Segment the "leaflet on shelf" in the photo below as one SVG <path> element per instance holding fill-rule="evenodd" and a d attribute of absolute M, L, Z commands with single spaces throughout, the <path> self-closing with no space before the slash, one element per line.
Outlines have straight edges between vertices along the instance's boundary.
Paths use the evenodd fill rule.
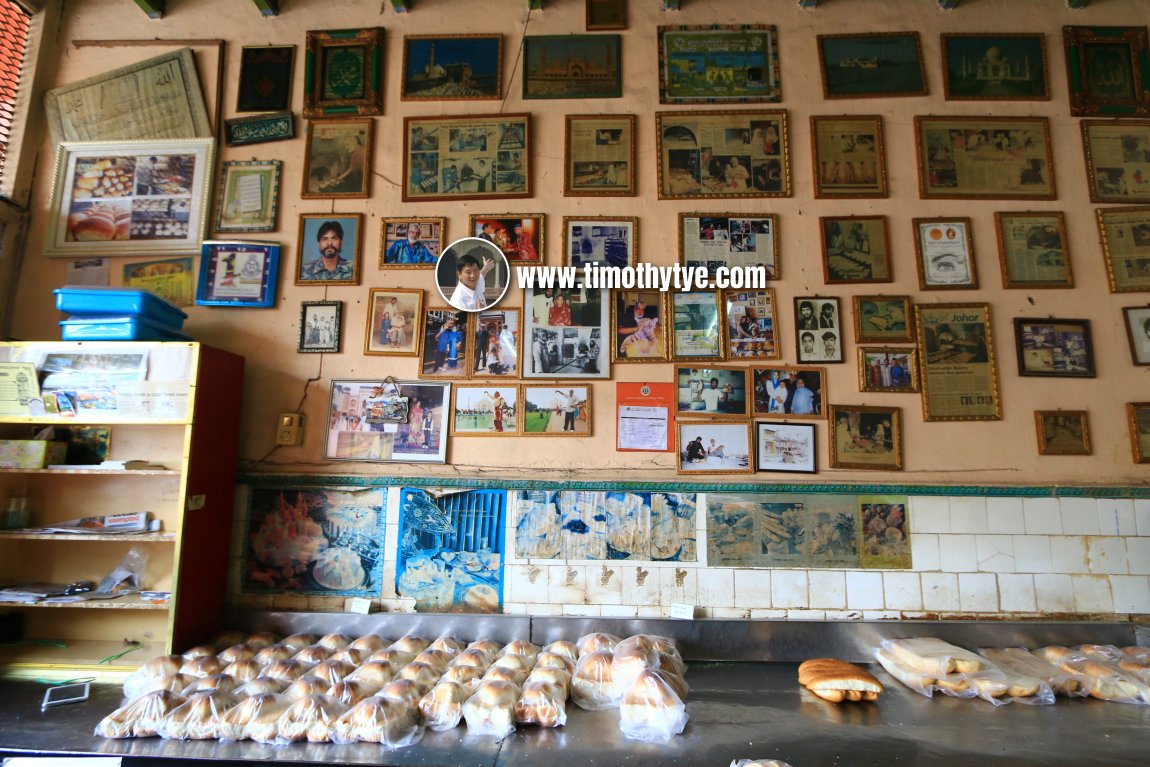
<path fill-rule="evenodd" d="M 61 522 L 51 526 L 25 530 L 30 532 L 81 534 L 131 534 L 148 532 L 151 528 L 152 516 L 151 512 L 137 512 L 121 514 L 88 517 Z"/>

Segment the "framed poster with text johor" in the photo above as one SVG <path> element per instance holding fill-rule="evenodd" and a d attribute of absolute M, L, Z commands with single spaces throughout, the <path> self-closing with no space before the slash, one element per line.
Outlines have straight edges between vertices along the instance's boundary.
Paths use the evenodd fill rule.
<path fill-rule="evenodd" d="M 915 305 L 916 333 L 919 355 L 924 417 L 925 421 L 966 420 L 1002 420 L 997 370 L 994 353 L 989 304 L 983 303 L 956 304 Z"/>

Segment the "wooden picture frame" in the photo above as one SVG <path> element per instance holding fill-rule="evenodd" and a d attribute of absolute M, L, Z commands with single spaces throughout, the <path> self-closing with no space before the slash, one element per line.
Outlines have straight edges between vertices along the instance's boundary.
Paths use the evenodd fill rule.
<path fill-rule="evenodd" d="M 671 360 L 676 361 L 720 361 L 724 359 L 725 342 L 722 336 L 725 324 L 722 312 L 721 295 L 716 291 L 677 291 L 669 294 L 671 316 L 670 335 Z"/>
<path fill-rule="evenodd" d="M 741 214 L 729 212 L 707 213 L 690 212 L 679 214 L 679 261 L 687 268 L 705 267 L 712 278 L 719 267 L 761 267 L 767 279 L 779 279 L 781 271 L 779 243 L 779 219 L 777 214 Z"/>
<path fill-rule="evenodd" d="M 881 115 L 819 116 L 811 115 L 810 120 L 812 143 L 813 174 L 815 182 L 814 196 L 818 199 L 843 199 L 888 198 L 889 194 L 886 167 L 885 142 Z"/>
<path fill-rule="evenodd" d="M 870 346 L 859 346 L 857 350 L 858 356 L 858 383 L 860 392 L 882 393 L 886 392 L 905 393 L 919 392 L 917 348 L 912 347 Z"/>
<path fill-rule="evenodd" d="M 898 471 L 903 470 L 903 454 L 901 408 L 890 407 L 831 405 L 829 417 L 830 433 L 830 465 L 834 468 Z"/>
<path fill-rule="evenodd" d="M 585 30 L 592 31 L 622 30 L 627 28 L 627 0 L 585 0 Z"/>
<path fill-rule="evenodd" d="M 633 196 L 637 195 L 636 170 L 636 115 L 566 115 L 563 196 Z"/>
<path fill-rule="evenodd" d="M 328 411 L 331 415 L 325 438 L 323 456 L 324 460 L 339 460 L 373 462 L 446 463 L 452 383 L 437 381 L 399 381 L 395 385 L 377 380 L 331 380 Z M 409 400 L 407 423 L 373 423 L 369 422 L 371 401 L 374 397 L 396 394 Z"/>
<path fill-rule="evenodd" d="M 210 138 L 159 141 L 62 142 L 57 146 L 47 228 L 43 251 L 46 256 L 91 258 L 101 256 L 199 254 L 206 230 L 216 143 Z"/>
<path fill-rule="evenodd" d="M 221 171 L 216 202 L 215 232 L 220 233 L 270 232 L 278 229 L 278 208 L 282 160 L 253 160 L 249 161 L 225 161 L 221 163 Z"/>
<path fill-rule="evenodd" d="M 446 217 L 386 217 L 381 219 L 380 240 L 378 268 L 415 269 L 434 269 L 440 254 L 450 241 L 447 237 Z M 410 235 L 415 232 L 417 236 L 413 239 Z"/>
<path fill-rule="evenodd" d="M 1064 214 L 1059 211 L 1045 212 L 995 212 L 995 219 L 1003 287 L 1009 289 L 1054 288 L 1072 288 L 1074 284 Z"/>
<path fill-rule="evenodd" d="M 782 100 L 776 27 L 772 25 L 715 25 L 692 25 L 658 26 L 659 95 L 661 104 L 703 104 L 777 102 Z"/>
<path fill-rule="evenodd" d="M 1132 363 L 1136 366 L 1143 366 L 1150 365 L 1150 306 L 1123 308 L 1124 323 L 1130 348 Z"/>
<path fill-rule="evenodd" d="M 422 337 L 418 378 L 423 379 L 463 380 L 468 377 L 474 334 L 470 333 L 468 313 L 448 306 L 429 306 L 424 309 L 418 326 Z"/>
<path fill-rule="evenodd" d="M 400 98 L 404 101 L 456 101 L 499 100 L 502 96 L 502 75 L 503 43 L 502 34 L 459 34 L 455 35 L 404 35 L 403 40 L 403 53 Z"/>
<path fill-rule="evenodd" d="M 620 289 L 611 290 L 612 308 L 611 317 L 612 363 L 666 362 L 670 354 L 668 339 L 665 294 L 655 289 Z"/>
<path fill-rule="evenodd" d="M 517 436 L 521 435 L 520 414 L 520 385 L 482 384 L 457 384 L 453 387 L 452 398 L 450 435 L 454 437 L 492 437 Z"/>
<path fill-rule="evenodd" d="M 853 284 L 893 282 L 887 216 L 820 217 L 821 249 L 825 284 Z"/>
<path fill-rule="evenodd" d="M 790 197 L 791 181 L 786 111 L 760 111 L 656 112 L 658 199 L 743 198 Z"/>
<path fill-rule="evenodd" d="M 592 388 L 588 386 L 572 386 L 536 385 L 521 385 L 523 420 L 522 436 L 535 437 L 591 437 L 594 412 L 592 401 Z"/>
<path fill-rule="evenodd" d="M 1133 292 L 1144 292 L 1150 290 L 1150 205 L 1140 207 L 1100 208 L 1095 211 L 1100 233 L 1110 292 L 1114 293 Z"/>
<path fill-rule="evenodd" d="M 920 192 L 921 199 L 1057 200 L 1049 121 L 1047 117 L 934 117 L 916 116 L 914 120 Z"/>
<path fill-rule="evenodd" d="M 765 367 L 755 367 L 751 369 L 754 394 L 753 415 L 792 419 L 825 419 L 827 415 L 827 368 L 820 367 L 787 365 L 779 364 Z"/>
<path fill-rule="evenodd" d="M 728 366 L 711 366 L 704 368 L 675 365 L 675 378 L 677 394 L 676 417 L 737 420 L 743 420 L 750 417 L 753 404 L 753 396 L 748 384 L 748 369 Z"/>
<path fill-rule="evenodd" d="M 759 421 L 754 423 L 755 435 L 756 472 L 817 473 L 817 430 L 815 424 Z"/>
<path fill-rule="evenodd" d="M 563 265 L 580 269 L 591 266 L 634 267 L 638 261 L 638 217 L 587 216 L 583 217 L 564 217 L 563 219 L 564 234 L 563 247 Z"/>
<path fill-rule="evenodd" d="M 978 288 L 978 276 L 972 236 L 972 223 L 970 217 L 954 217 L 944 219 L 914 218 L 916 262 L 920 290 L 965 290 Z"/>
<path fill-rule="evenodd" d="M 1085 319 L 1023 318 L 1014 318 L 1016 349 L 1020 376 L 1087 378 L 1096 377 L 1090 321 Z"/>
<path fill-rule="evenodd" d="M 744 290 L 728 289 L 722 292 L 726 322 L 726 340 L 725 357 L 729 360 L 772 360 L 781 358 L 781 351 L 777 317 L 777 303 L 774 288 Z"/>
<path fill-rule="evenodd" d="M 480 214 L 471 214 L 469 218 L 470 230 L 468 236 L 491 240 L 503 252 L 509 263 L 532 264 L 541 264 L 545 259 L 545 213 L 503 213 L 498 215 Z"/>
<path fill-rule="evenodd" d="M 1034 411 L 1039 455 L 1064 455 L 1079 456 L 1092 454 L 1087 411 L 1081 410 L 1069 411 L 1058 410 L 1054 411 Z"/>
<path fill-rule="evenodd" d="M 522 69 L 522 96 L 523 100 L 544 99 L 608 99 L 622 97 L 622 47 L 620 35 L 587 35 L 570 34 L 540 36 L 528 35 L 523 38 Z"/>
<path fill-rule="evenodd" d="M 247 241 L 206 240 L 202 243 L 195 305 L 264 308 L 275 306 L 281 251 L 279 244 Z"/>
<path fill-rule="evenodd" d="M 359 285 L 361 278 L 361 247 L 364 218 L 362 213 L 339 214 L 300 214 L 298 242 L 299 251 L 295 281 L 296 285 Z"/>
<path fill-rule="evenodd" d="M 306 32 L 304 115 L 306 119 L 341 116 L 377 116 L 383 113 L 383 51 L 384 29 L 380 27 L 373 28 L 312 31 Z"/>
<path fill-rule="evenodd" d="M 1137 464 L 1150 463 L 1150 402 L 1127 403 L 1127 419 L 1132 445 L 1133 459 Z"/>
<path fill-rule="evenodd" d="M 582 287 L 568 290 L 539 289 L 532 287 L 524 289 L 524 329 L 522 379 L 599 379 L 610 378 L 610 301 L 607 289 Z M 556 302 L 558 292 L 566 298 L 560 307 Z"/>
<path fill-rule="evenodd" d="M 696 474 L 754 474 L 752 423 L 726 422 L 687 422 L 677 421 L 675 425 L 676 441 L 676 473 L 681 475 Z M 700 438 L 702 442 L 700 455 L 692 446 Z M 712 442 L 718 447 L 718 451 L 708 449 Z"/>
<path fill-rule="evenodd" d="M 1004 101 L 1049 101 L 1050 95 L 1045 35 L 1026 33 L 942 33 L 940 37 L 945 99 L 950 101 L 977 100 Z"/>
<path fill-rule="evenodd" d="M 523 310 L 519 308 L 509 308 L 501 305 L 472 313 L 469 328 L 469 347 L 471 351 L 468 364 L 468 377 L 474 380 L 493 380 L 516 379 L 520 378 L 522 340 L 523 334 Z M 497 334 L 499 341 L 497 351 L 493 348 L 492 333 Z"/>
<path fill-rule="evenodd" d="M 1091 202 L 1136 204 L 1150 202 L 1150 120 L 1081 120 L 1081 131 L 1086 163 Z"/>
<path fill-rule="evenodd" d="M 343 301 L 303 301 L 300 305 L 299 335 L 297 349 L 297 353 L 338 353 L 341 348 Z"/>
<path fill-rule="evenodd" d="M 296 45 L 267 45 L 263 46 L 243 46 L 241 50 L 240 71 L 237 88 L 236 113 L 269 112 L 285 111 L 291 108 L 292 84 Z"/>
<path fill-rule="evenodd" d="M 1074 116 L 1108 115 L 1150 115 L 1150 53 L 1146 26 L 1109 27 L 1063 26 L 1063 38 L 1066 60 L 1070 106 L 1070 114 Z"/>
<path fill-rule="evenodd" d="M 530 114 L 521 113 L 481 116 L 405 117 L 403 139 L 403 184 L 402 198 L 404 202 L 477 199 L 520 198 L 532 196 Z"/>
<path fill-rule="evenodd" d="M 796 296 L 794 302 L 796 359 L 801 363 L 840 363 L 844 361 L 843 345 L 844 341 L 840 299 L 836 297 L 808 296 Z"/>
<path fill-rule="evenodd" d="M 312 120 L 308 122 L 301 199 L 355 198 L 369 198 L 373 148 L 373 119 L 367 118 L 350 120 Z"/>
<path fill-rule="evenodd" d="M 420 356 L 420 343 L 422 336 L 421 320 L 423 316 L 423 290 L 388 288 L 371 288 L 369 292 L 363 354 L 371 356 Z M 396 317 L 402 317 L 402 322 L 397 322 Z"/>
<path fill-rule="evenodd" d="M 928 95 L 927 83 L 919 32 L 876 33 L 817 35 L 817 43 L 824 98 L 829 99 L 884 98 Z"/>
<path fill-rule="evenodd" d="M 989 303 L 951 303 L 914 306 L 924 421 L 1002 420 L 1002 413 Z"/>
<path fill-rule="evenodd" d="M 913 303 L 910 295 L 856 295 L 852 297 L 855 337 L 856 343 L 896 343 L 913 341 Z"/>

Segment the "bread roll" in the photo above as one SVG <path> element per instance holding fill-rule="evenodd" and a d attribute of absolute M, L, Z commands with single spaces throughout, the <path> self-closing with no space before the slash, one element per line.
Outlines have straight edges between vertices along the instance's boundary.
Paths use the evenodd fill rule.
<path fill-rule="evenodd" d="M 516 655 L 529 657 L 533 660 L 537 657 L 540 652 L 540 647 L 526 640 L 518 639 L 509 643 L 500 650 L 499 656 L 512 655 Z"/>
<path fill-rule="evenodd" d="M 286 660 L 277 661 L 265 667 L 263 675 L 269 677 L 290 683 L 304 675 L 309 667 L 297 660 L 290 659 Z"/>
<path fill-rule="evenodd" d="M 72 240 L 81 242 L 100 241 L 110 241 L 116 238 L 116 226 L 114 220 L 100 215 L 91 214 L 87 215 L 78 214 L 69 217 L 68 224 Z"/>
<path fill-rule="evenodd" d="M 213 657 L 217 654 L 215 647 L 211 645 L 199 645 L 191 648 L 183 653 L 183 657 L 185 661 L 192 660 L 199 658 Z"/>
<path fill-rule="evenodd" d="M 185 702 L 183 697 L 168 690 L 157 690 L 143 695 L 116 710 L 104 718 L 95 728 L 95 735 L 107 738 L 152 737 L 156 735 L 158 725 L 167 715 Z"/>
<path fill-rule="evenodd" d="M 405 635 L 392 644 L 389 649 L 404 653 L 410 653 L 413 657 L 428 648 L 430 642 L 422 637 L 411 635 Z"/>
<path fill-rule="evenodd" d="M 1046 647 L 1040 648 L 1033 651 L 1034 655 L 1039 658 L 1057 666 L 1061 666 L 1064 662 L 1074 660 L 1085 660 L 1085 657 L 1070 648 L 1063 646 L 1052 645 Z"/>
<path fill-rule="evenodd" d="M 536 667 L 527 677 L 524 684 L 544 682 L 553 685 L 560 691 L 565 699 L 569 696 L 571 687 L 572 674 L 564 669 L 546 667 L 544 668 Z"/>
<path fill-rule="evenodd" d="M 334 741 L 341 743 L 364 742 L 379 743 L 388 747 L 397 748 L 414 744 L 422 737 L 423 729 L 419 722 L 418 709 L 413 705 L 397 700 L 370 697 L 357 704 L 338 718 L 334 725 Z"/>
<path fill-rule="evenodd" d="M 270 632 L 257 632 L 248 636 L 244 641 L 246 644 L 257 652 L 267 647 L 277 644 L 279 640 L 277 636 Z"/>
<path fill-rule="evenodd" d="M 226 665 L 239 661 L 245 661 L 253 659 L 257 652 L 245 644 L 234 644 L 221 651 L 218 655 L 219 660 Z"/>
<path fill-rule="evenodd" d="M 501 681 L 483 681 L 474 693 L 463 705 L 463 715 L 470 733 L 503 737 L 511 733 L 515 726 L 515 707 L 520 691 L 513 683 Z"/>
<path fill-rule="evenodd" d="M 924 674 L 939 676 L 956 673 L 969 673 L 981 670 L 985 665 L 984 660 L 974 653 L 934 637 L 921 637 L 889 640 L 883 645 L 895 658 L 908 667 Z"/>
<path fill-rule="evenodd" d="M 620 641 L 614 650 L 612 665 L 612 675 L 616 684 L 623 688 L 629 686 L 643 670 L 657 667 L 659 663 L 659 654 L 654 649 L 652 642 L 644 635 L 636 635 Z"/>
<path fill-rule="evenodd" d="M 354 668 L 359 666 L 364 663 L 369 653 L 362 650 L 358 650 L 354 649 L 349 646 L 332 654 L 327 660 L 334 661 L 346 664 Z"/>
<path fill-rule="evenodd" d="M 333 653 L 333 651 L 319 644 L 313 644 L 297 652 L 292 658 L 304 664 L 313 665 L 326 661 Z"/>
<path fill-rule="evenodd" d="M 288 683 L 282 680 L 264 676 L 260 676 L 253 680 L 236 689 L 234 695 L 238 698 L 252 697 L 257 695 L 266 694 L 280 694 L 288 687 Z"/>
<path fill-rule="evenodd" d="M 420 695 L 424 694 L 439 680 L 440 672 L 429 664 L 413 661 L 401 669 L 397 676 L 397 680 L 410 680 L 420 689 Z"/>
<path fill-rule="evenodd" d="M 618 636 L 597 632 L 593 632 L 579 638 L 576 644 L 578 657 L 582 658 L 584 655 L 599 651 L 609 651 L 613 652 L 615 647 L 621 640 Z"/>
<path fill-rule="evenodd" d="M 466 645 L 458 639 L 448 636 L 441 636 L 432 642 L 428 649 L 438 651 L 446 654 L 449 658 L 454 657 L 466 649 Z"/>
<path fill-rule="evenodd" d="M 181 666 L 180 673 L 198 677 L 204 677 L 221 673 L 224 666 L 214 655 L 209 656 L 203 656 L 188 660 Z"/>
<path fill-rule="evenodd" d="M 425 664 L 433 668 L 438 674 L 442 674 L 450 663 L 453 656 L 445 652 L 429 648 L 416 656 L 411 662 Z"/>
<path fill-rule="evenodd" d="M 927 697 L 932 697 L 938 678 L 933 676 L 917 671 L 904 664 L 892 654 L 883 648 L 879 648 L 875 653 L 875 657 L 883 668 L 896 679 L 911 689 Z M 963 681 L 961 690 L 954 689 L 955 684 L 948 681 L 944 683 L 951 687 L 951 694 L 966 693 L 966 687 Z"/>
<path fill-rule="evenodd" d="M 668 685 L 674 691 L 676 695 L 681 701 L 686 702 L 689 691 L 689 686 L 683 677 L 674 673 L 668 669 L 659 668 L 654 670 Z"/>
<path fill-rule="evenodd" d="M 515 654 L 506 654 L 495 659 L 490 668 L 504 668 L 517 671 L 529 672 L 534 665 L 535 656 L 530 656 Z"/>
<path fill-rule="evenodd" d="M 440 680 L 442 682 L 450 682 L 459 684 L 464 688 L 469 696 L 479 684 L 484 673 L 479 668 L 471 666 L 458 666 L 452 665 L 445 671 Z"/>
<path fill-rule="evenodd" d="M 378 697 L 396 700 L 409 704 L 416 705 L 425 692 L 417 683 L 407 679 L 396 679 L 387 684 L 377 693 Z"/>
<path fill-rule="evenodd" d="M 273 644 L 258 650 L 253 659 L 256 662 L 264 666 L 270 665 L 278 661 L 291 659 L 296 651 L 292 647 L 282 644 Z"/>
<path fill-rule="evenodd" d="M 291 647 L 296 652 L 316 643 L 316 638 L 313 634 L 305 633 L 296 633 L 284 638 L 280 643 Z"/>
<path fill-rule="evenodd" d="M 567 658 L 573 664 L 578 660 L 578 650 L 575 643 L 565 640 L 558 640 L 547 645 L 543 648 L 543 652 L 548 653 L 553 653 Z"/>
<path fill-rule="evenodd" d="M 278 721 L 278 737 L 280 741 L 297 742 L 305 739 L 311 742 L 331 742 L 334 723 L 349 709 L 346 705 L 334 698 L 320 694 L 313 694 L 297 700 L 288 707 Z"/>
<path fill-rule="evenodd" d="M 334 684 L 341 681 L 355 670 L 356 666 L 338 661 L 328 660 L 318 664 L 308 671 L 309 675 L 316 676 L 327 681 L 329 685 Z"/>
<path fill-rule="evenodd" d="M 177 673 L 153 679 L 148 680 L 135 689 L 135 695 L 128 697 L 139 697 L 157 691 L 165 690 L 183 695 L 184 690 L 196 682 L 200 677 Z"/>
<path fill-rule="evenodd" d="M 614 655 L 609 651 L 596 651 L 580 656 L 572 680 L 572 700 L 580 707 L 587 710 L 604 710 L 618 707 L 621 691 L 614 682 L 612 664 Z"/>
<path fill-rule="evenodd" d="M 537 725 L 542 727 L 551 728 L 565 725 L 567 719 L 566 710 L 566 691 L 546 681 L 534 681 L 525 683 L 515 707 L 515 720 L 518 725 Z"/>
<path fill-rule="evenodd" d="M 837 701 L 873 699 L 883 692 L 883 686 L 874 676 L 860 667 L 842 660 L 830 658 L 821 658 L 806 661 L 800 665 L 798 671 L 800 683 L 821 697 L 831 700 L 837 697 Z M 866 692 L 872 694 L 867 696 L 857 695 L 836 696 L 822 694 L 832 691 L 843 692 Z"/>
<path fill-rule="evenodd" d="M 380 689 L 393 679 L 395 675 L 395 669 L 391 664 L 380 661 L 369 661 L 358 668 L 345 677 L 345 681 L 355 681 L 371 687 L 376 690 Z"/>
<path fill-rule="evenodd" d="M 1034 678 L 1047 685 L 1055 695 L 1078 695 L 1084 681 L 1079 677 L 1069 673 L 1046 661 L 1039 658 L 1022 648 L 981 648 L 978 653 L 987 658 L 992 664 L 1009 677 L 1015 675 Z"/>
<path fill-rule="evenodd" d="M 463 716 L 463 705 L 470 695 L 470 691 L 462 685 L 448 681 L 441 681 L 420 699 L 418 706 L 428 727 L 435 731 L 445 731 L 457 727 Z"/>
<path fill-rule="evenodd" d="M 246 738 L 262 743 L 276 743 L 279 739 L 279 722 L 283 715 L 296 701 L 289 701 L 281 696 L 276 697 L 283 705 L 271 706 L 266 706 L 255 712 L 245 728 L 244 733 Z"/>
<path fill-rule="evenodd" d="M 392 649 L 387 649 L 378 651 L 369 656 L 368 661 L 378 661 L 387 662 L 397 669 L 401 668 L 414 659 L 419 653 L 410 653 Z"/>
<path fill-rule="evenodd" d="M 247 731 L 249 725 L 261 714 L 274 714 L 276 719 L 287 709 L 289 702 L 277 695 L 270 693 L 263 693 L 244 698 L 236 705 L 223 714 L 219 721 L 217 728 L 217 737 L 232 740 L 243 740 L 250 737 Z"/>
<path fill-rule="evenodd" d="M 518 687 L 522 685 L 528 676 L 529 672 L 525 670 L 493 666 L 483 675 L 483 681 L 500 681 L 510 683 Z"/>
<path fill-rule="evenodd" d="M 685 706 L 668 685 L 655 671 L 648 669 L 641 672 L 623 694 L 620 704 L 620 729 L 627 738 L 646 742 L 667 743 L 673 736 L 682 732 L 688 720 Z"/>
<path fill-rule="evenodd" d="M 125 680 L 123 688 L 126 697 L 131 699 L 143 694 L 144 688 L 157 678 L 178 674 L 184 660 L 182 656 L 176 655 L 165 655 L 151 659 L 129 675 Z"/>
<path fill-rule="evenodd" d="M 331 684 L 328 680 L 309 674 L 295 680 L 284 690 L 283 695 L 286 699 L 294 701 L 314 695 L 324 694 Z"/>
<path fill-rule="evenodd" d="M 1150 703 L 1150 690 L 1136 679 L 1103 662 L 1087 660 L 1074 664 L 1075 670 L 1089 677 L 1088 689 L 1091 696 L 1104 700 L 1135 703 L 1134 702 Z"/>
<path fill-rule="evenodd" d="M 242 684 L 250 681 L 261 675 L 264 668 L 252 660 L 243 660 L 234 662 L 225 667 L 222 673 L 226 674 L 234 678 L 238 682 Z"/>
<path fill-rule="evenodd" d="M 199 692 L 186 698 L 184 703 L 169 713 L 160 723 L 156 733 L 165 738 L 200 740 L 215 738 L 220 717 L 238 702 L 232 696 L 216 691 Z"/>
<path fill-rule="evenodd" d="M 1126 659 L 1146 666 L 1150 666 L 1150 647 L 1130 646 L 1119 648 Z"/>
<path fill-rule="evenodd" d="M 231 695 L 239 685 L 234 677 L 222 673 L 195 679 L 182 693 L 186 698 L 200 692 L 217 691 L 223 694 Z"/>
<path fill-rule="evenodd" d="M 352 641 L 351 637 L 338 633 L 331 633 L 320 638 L 316 643 L 333 653 L 347 647 Z"/>
<path fill-rule="evenodd" d="M 474 641 L 467 645 L 466 650 L 475 650 L 484 654 L 487 658 L 489 663 L 496 658 L 503 646 L 503 644 L 490 639 L 482 638 Z"/>
<path fill-rule="evenodd" d="M 536 659 L 535 668 L 555 668 L 565 670 L 570 674 L 574 672 L 575 662 L 567 656 L 551 652 L 542 652 Z"/>
<path fill-rule="evenodd" d="M 348 706 L 352 706 L 371 696 L 376 690 L 366 685 L 358 682 L 345 680 L 334 684 L 325 692 L 326 695 L 336 698 Z"/>
<path fill-rule="evenodd" d="M 451 665 L 456 666 L 466 666 L 475 667 L 484 673 L 489 667 L 494 659 L 481 650 L 473 648 L 468 648 L 453 659 Z"/>
<path fill-rule="evenodd" d="M 351 649 L 357 650 L 369 655 L 384 648 L 391 643 L 372 633 L 358 637 L 347 646 Z"/>

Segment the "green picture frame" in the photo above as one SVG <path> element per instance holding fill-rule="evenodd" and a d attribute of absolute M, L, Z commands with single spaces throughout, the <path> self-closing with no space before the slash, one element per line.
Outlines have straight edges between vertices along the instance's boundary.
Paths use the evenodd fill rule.
<path fill-rule="evenodd" d="M 522 99 L 548 99 L 621 98 L 622 92 L 621 35 L 586 35 L 525 36 L 523 43 Z"/>
<path fill-rule="evenodd" d="M 282 164 L 281 160 L 253 160 L 249 161 L 224 161 L 221 165 L 221 170 L 216 207 L 215 231 L 219 233 L 254 232 L 269 232 L 278 229 L 278 205 Z"/>
<path fill-rule="evenodd" d="M 380 27 L 355 29 L 308 31 L 306 35 L 304 117 L 310 119 L 326 117 L 355 116 L 377 116 L 383 114 L 383 51 L 384 29 Z"/>
<path fill-rule="evenodd" d="M 773 103 L 782 101 L 776 26 L 770 25 L 717 25 L 659 26 L 658 31 L 659 81 L 660 104 L 674 104 Z"/>
<path fill-rule="evenodd" d="M 1150 49 L 1146 27 L 1109 26 L 1105 27 L 1065 26 L 1063 32 L 1071 116 L 1113 116 L 1150 115 Z"/>

